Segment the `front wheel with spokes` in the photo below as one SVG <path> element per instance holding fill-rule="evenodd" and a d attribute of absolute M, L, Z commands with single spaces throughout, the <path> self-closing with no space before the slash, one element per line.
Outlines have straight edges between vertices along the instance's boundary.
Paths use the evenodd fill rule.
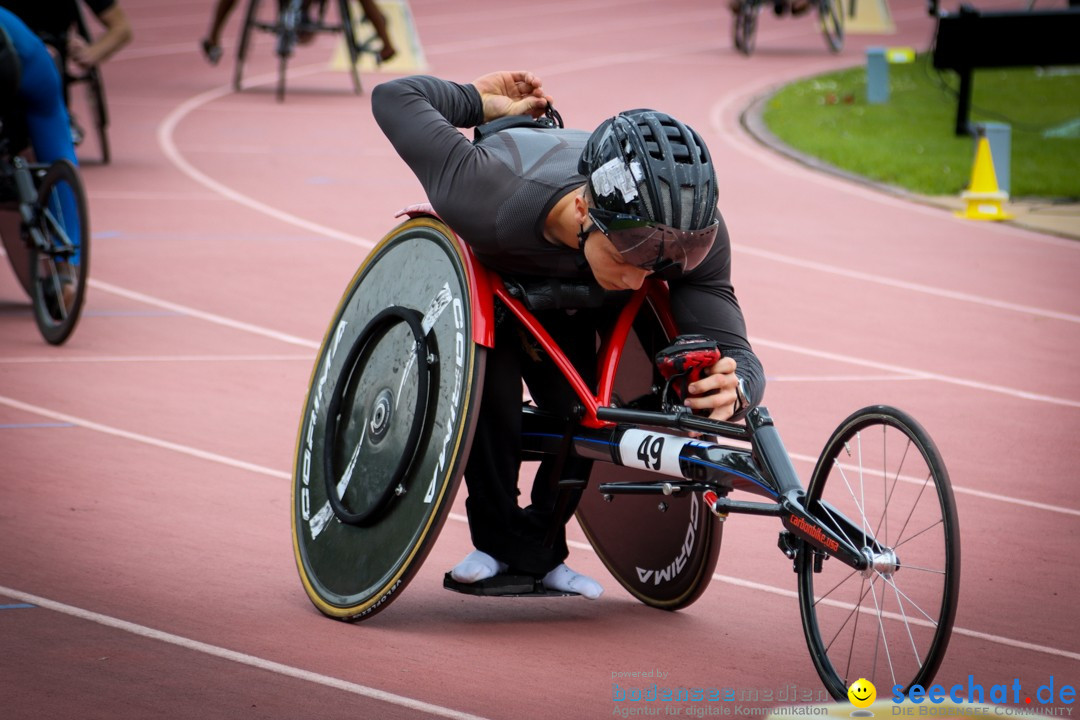
<path fill-rule="evenodd" d="M 89 235 L 89 221 L 85 193 L 77 168 L 66 160 L 60 160 L 50 165 L 37 187 L 38 197 L 31 211 L 32 220 L 23 227 L 29 242 L 31 260 L 32 296 L 35 319 L 42 336 L 51 344 L 58 345 L 66 341 L 76 326 L 84 303 L 90 258 Z"/>
<path fill-rule="evenodd" d="M 863 677 L 880 688 L 929 684 L 941 663 L 950 638 L 958 600 L 960 572 L 960 546 L 958 522 L 950 480 L 940 454 L 926 431 L 908 415 L 891 407 L 875 406 L 854 412 L 833 433 L 817 463 L 809 486 L 805 505 L 813 517 L 845 516 L 860 532 L 846 540 L 862 550 L 869 562 L 862 572 L 803 543 L 797 562 L 802 622 L 813 661 L 829 692 L 838 699 L 846 698 L 849 685 Z"/>

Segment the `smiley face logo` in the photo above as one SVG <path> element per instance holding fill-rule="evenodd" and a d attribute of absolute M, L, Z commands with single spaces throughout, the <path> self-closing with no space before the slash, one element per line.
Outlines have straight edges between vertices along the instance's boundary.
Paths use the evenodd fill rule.
<path fill-rule="evenodd" d="M 876 700 L 876 688 L 871 682 L 863 678 L 860 678 L 848 688 L 848 698 L 853 705 L 858 708 L 867 708 Z"/>

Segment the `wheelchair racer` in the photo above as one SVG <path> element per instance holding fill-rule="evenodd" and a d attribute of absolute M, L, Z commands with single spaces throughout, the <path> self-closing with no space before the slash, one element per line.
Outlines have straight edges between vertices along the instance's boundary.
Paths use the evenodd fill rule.
<path fill-rule="evenodd" d="M 61 72 L 65 104 L 70 105 L 69 87 L 72 82 L 83 78 L 94 68 L 99 66 L 131 41 L 134 34 L 126 13 L 116 0 L 82 0 L 106 30 L 97 39 L 89 42 L 76 32 L 81 16 L 77 0 L 0 0 L 0 4 L 19 16 L 33 32 L 43 39 Z M 80 144 L 85 134 L 75 116 L 69 114 L 70 131 L 75 144 Z"/>
<path fill-rule="evenodd" d="M 381 129 L 421 183 L 435 211 L 467 243 L 480 261 L 507 277 L 549 277 L 594 280 L 606 290 L 637 290 L 651 274 L 667 281 L 678 330 L 716 340 L 723 356 L 688 388 L 687 407 L 718 420 L 739 419 L 762 399 L 766 379 L 748 340 L 744 320 L 730 280 L 731 245 L 717 203 L 716 174 L 707 149 L 699 134 L 674 118 L 648 109 L 622 112 L 592 131 L 530 127 L 503 128 L 473 143 L 459 131 L 510 116 L 540 117 L 552 104 L 535 74 L 520 71 L 490 73 L 466 85 L 426 76 L 405 77 L 377 85 L 372 94 L 373 113 Z M 518 506 L 522 378 L 539 408 L 566 412 L 577 399 L 566 380 L 508 320 L 496 325 L 494 347 L 489 351 L 475 436 L 465 472 L 469 525 L 475 550 L 450 571 L 454 580 L 472 584 L 508 571 L 542 578 L 543 586 L 595 599 L 604 591 L 598 582 L 568 568 L 565 524 L 573 514 L 576 499 L 557 523 L 560 531 L 553 544 L 547 536 L 555 511 L 552 484 L 534 481 L 530 505 Z M 589 383 L 595 385 L 595 338 L 603 310 L 537 312 L 537 317 Z M 587 478 L 591 462 L 572 458 L 564 468 L 564 477 Z M 546 477 L 543 463 L 536 477 Z"/>
<path fill-rule="evenodd" d="M 63 158 L 78 166 L 68 124 L 68 115 L 58 70 L 43 42 L 23 21 L 10 11 L 0 7 L 0 113 L 5 135 L 11 143 L 17 141 L 19 130 L 25 128 L 37 162 L 46 165 Z M 80 238 L 79 216 L 74 197 L 62 192 L 60 199 L 64 215 L 68 219 L 70 237 Z M 64 283 L 65 294 L 73 290 L 69 283 Z M 72 259 L 72 264 L 78 264 L 80 258 L 77 253 Z M 62 276 L 69 272 L 68 268 L 58 267 Z M 11 146 L 11 152 L 16 153 L 24 148 Z"/>

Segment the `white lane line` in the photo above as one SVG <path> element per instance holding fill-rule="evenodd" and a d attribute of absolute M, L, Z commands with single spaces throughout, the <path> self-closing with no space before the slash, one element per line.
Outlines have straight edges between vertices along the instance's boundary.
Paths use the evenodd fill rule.
<path fill-rule="evenodd" d="M 1080 408 L 1080 401 L 1060 397 L 1034 393 L 1013 388 L 970 380 L 963 378 L 913 369 L 891 364 L 862 359 L 852 356 L 809 348 L 792 344 L 752 337 L 751 344 L 790 352 L 893 372 L 921 379 L 930 379 L 961 386 L 1020 398 L 1069 407 Z"/>
<path fill-rule="evenodd" d="M 276 662 L 148 627 L 10 588 L 0 586 L 0 594 L 49 610 L 101 625 L 211 656 L 295 679 L 312 683 L 431 715 L 458 720 L 486 720 L 482 717 L 445 707 Z"/>
<path fill-rule="evenodd" d="M 58 412 L 0 395 L 0 404 L 62 422 L 164 449 L 250 471 L 279 479 L 291 480 L 291 474 L 206 451 L 105 425 L 81 418 Z M 1055 505 L 954 485 L 953 489 L 955 494 L 964 494 L 985 499 L 1054 513 L 1080 517 L 1080 510 L 1065 506 Z M 815 464 L 818 457 L 789 452 L 791 460 Z"/>
<path fill-rule="evenodd" d="M 270 338 L 291 344 L 315 349 L 319 348 L 319 343 L 292 335 L 196 309 L 126 289 L 100 280 L 90 279 L 88 283 L 90 287 L 124 297 L 133 300 L 179 313 L 238 330 Z"/>
<path fill-rule="evenodd" d="M 873 368 L 903 375 L 908 379 L 932 380 L 1023 399 L 1070 407 L 1080 407 L 1080 401 L 1055 396 L 1051 396 L 982 382 L 885 363 L 860 358 L 756 337 L 751 337 L 752 344 L 805 355 Z M 320 343 L 217 315 L 124 289 L 108 283 L 91 279 L 88 283 L 93 287 L 135 300 L 232 328 L 306 347 L 317 349 Z"/>
<path fill-rule="evenodd" d="M 1073 314 L 1002 301 L 980 296 L 896 279 L 880 275 L 847 269 L 823 263 L 801 259 L 775 252 L 733 244 L 734 251 L 778 262 L 822 272 L 939 297 L 1069 322 L 1080 323 L 1080 315 Z"/>
<path fill-rule="evenodd" d="M 957 626 L 953 626 L 954 634 L 973 638 L 1009 647 L 1037 652 L 1071 660 L 1080 661 L 1080 653 L 1001 636 L 981 632 Z M 712 579 L 731 585 L 744 588 L 789 598 L 798 599 L 798 592 L 780 588 L 729 576 L 714 574 Z M 856 606 L 846 603 L 835 602 L 835 605 L 851 610 Z M 874 614 L 872 610 L 863 607 L 860 612 Z M 581 544 L 574 542 L 574 546 Z"/>
<path fill-rule="evenodd" d="M 24 411 L 111 435 L 146 444 L 278 479 L 291 480 L 291 474 L 182 445 L 122 430 L 69 415 L 48 410 L 9 398 L 0 395 L 0 404 Z M 998 644 L 1041 652 L 1062 657 L 1080 659 L 1080 655 L 1063 650 L 1036 645 L 1004 637 L 961 628 L 954 628 L 954 632 Z M 797 596 L 791 591 L 723 576 L 715 575 L 720 581 L 788 596 Z M 1040 507 L 1036 504 L 1007 497 L 973 491 L 972 493 L 989 499 L 1043 509 L 1057 510 L 1050 506 Z M 568 541 L 571 546 L 585 550 L 594 551 L 590 544 L 574 541 Z M 450 518 L 467 524 L 467 518 L 457 513 L 449 513 Z M 792 455 L 799 460 L 807 456 Z"/>
<path fill-rule="evenodd" d="M 1080 510 L 1064 506 L 1048 504 L 960 486 L 954 484 L 952 487 L 955 494 L 972 496 L 1031 508 L 1061 514 L 1080 517 Z M 789 457 L 794 461 L 807 463 L 812 467 L 816 465 L 818 458 L 814 456 L 789 452 Z M 923 479 L 899 476 L 900 480 L 919 485 L 925 484 Z"/>
<path fill-rule="evenodd" d="M 925 371 L 790 344 L 753 337 L 750 342 L 758 345 L 800 354 L 878 369 L 906 376 L 911 379 L 932 380 L 1024 399 L 1071 407 L 1080 407 L 1080 401 L 1046 395 Z M 97 280 L 88 280 L 90 286 L 128 298 L 235 329 L 314 349 L 320 347 L 317 342 L 206 312 L 160 299 Z"/>
<path fill-rule="evenodd" d="M 102 201 L 106 200 L 129 201 L 141 200 L 154 201 L 179 201 L 188 202 L 197 200 L 201 201 L 222 199 L 219 195 L 207 192 L 165 192 L 110 190 L 93 190 L 88 193 L 88 198 L 92 201 Z"/>
<path fill-rule="evenodd" d="M 806 375 L 802 376 L 796 375 L 770 375 L 767 378 L 768 383 L 781 382 L 807 383 L 828 382 L 885 382 L 908 381 L 919 381 L 927 379 L 920 376 L 888 375 L 828 375 L 812 376 Z"/>
<path fill-rule="evenodd" d="M 953 633 L 1009 647 L 1037 652 L 1057 657 L 1080 661 L 1080 653 L 987 633 L 957 626 L 953 626 Z M 713 574 L 712 579 L 726 584 L 797 600 L 799 593 L 791 590 L 719 574 Z M 595 554 L 595 549 L 587 542 L 568 540 L 567 546 Z M 457 522 L 468 524 L 467 517 L 458 513 L 449 513 L 448 518 Z M 854 609 L 851 604 L 847 609 Z"/>
<path fill-rule="evenodd" d="M 315 357 L 310 354 L 268 354 L 254 355 L 236 354 L 232 355 L 170 355 L 96 356 L 52 356 L 0 357 L 0 365 L 21 364 L 70 363 L 155 363 L 222 362 L 246 362 L 312 361 Z"/>
<path fill-rule="evenodd" d="M 18 410 L 45 417 L 109 435 L 175 452 L 200 459 L 209 461 L 279 479 L 291 480 L 291 474 L 233 458 L 137 433 L 124 430 L 26 403 L 4 396 L 0 396 L 0 404 Z"/>
<path fill-rule="evenodd" d="M 159 146 L 168 160 L 184 174 L 197 183 L 226 198 L 260 213 L 310 232 L 368 249 L 374 248 L 375 242 L 309 221 L 258 201 L 231 188 L 203 173 L 190 164 L 176 146 L 173 135 L 177 126 L 188 114 L 204 105 L 233 93 L 232 87 L 227 85 L 200 93 L 177 106 L 158 126 L 157 137 Z M 289 69 L 290 78 L 315 74 L 326 69 L 325 63 Z M 276 73 L 253 77 L 245 83 L 245 88 L 276 81 Z"/>

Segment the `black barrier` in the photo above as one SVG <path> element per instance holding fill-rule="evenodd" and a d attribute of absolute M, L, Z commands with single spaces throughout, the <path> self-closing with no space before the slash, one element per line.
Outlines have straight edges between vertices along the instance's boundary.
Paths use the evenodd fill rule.
<path fill-rule="evenodd" d="M 933 67 L 954 70 L 960 77 L 956 123 L 956 135 L 972 134 L 968 118 L 970 113 L 973 73 L 976 68 L 1071 65 L 1080 63 L 1080 7 L 1060 10 L 1002 11 L 984 12 L 963 4 L 958 13 L 940 13 L 938 20 L 933 55 Z"/>

